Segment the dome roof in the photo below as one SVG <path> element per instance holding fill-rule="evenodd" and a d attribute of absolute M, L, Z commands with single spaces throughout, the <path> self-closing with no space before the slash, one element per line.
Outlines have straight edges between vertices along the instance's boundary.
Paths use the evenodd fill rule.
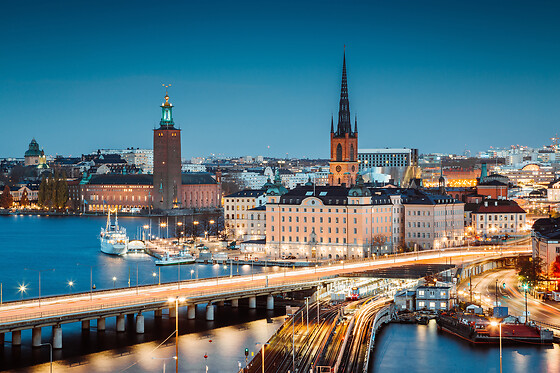
<path fill-rule="evenodd" d="M 35 139 L 33 138 L 29 145 L 29 147 L 27 151 L 25 153 L 25 157 L 40 156 L 42 155 L 41 152 L 40 148 L 39 150 L 39 145 Z"/>
<path fill-rule="evenodd" d="M 359 173 L 356 178 L 356 183 L 350 190 L 349 189 L 348 196 L 353 197 L 366 197 L 371 196 L 371 193 L 368 188 L 364 186 L 364 181 L 361 175 Z"/>

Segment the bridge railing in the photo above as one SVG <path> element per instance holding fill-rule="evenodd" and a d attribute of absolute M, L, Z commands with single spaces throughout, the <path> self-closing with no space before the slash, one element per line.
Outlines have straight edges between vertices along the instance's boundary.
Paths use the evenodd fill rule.
<path fill-rule="evenodd" d="M 266 284 L 266 280 L 255 281 L 255 285 L 251 286 L 244 285 L 232 286 L 223 289 L 205 290 L 198 290 L 186 288 L 178 289 L 170 289 L 166 296 L 135 299 L 133 298 L 126 301 L 122 301 L 123 296 L 117 291 L 113 291 L 112 295 L 120 298 L 113 301 L 107 298 L 103 299 L 93 299 L 90 304 L 76 306 L 68 305 L 62 309 L 48 310 L 49 304 L 43 305 L 43 310 L 39 307 L 33 307 L 37 310 L 33 312 L 21 312 L 16 315 L 6 316 L 0 316 L 0 325 L 3 324 L 57 316 L 68 316 L 95 311 L 115 310 L 144 305 L 163 305 L 169 302 L 170 297 L 180 296 L 185 298 L 185 304 L 193 304 L 197 298 L 226 298 L 238 296 L 241 298 L 248 297 L 251 292 L 261 292 L 271 293 L 283 291 L 291 292 L 290 288 L 309 287 L 317 286 L 324 278 L 317 276 L 316 278 L 308 279 L 304 282 L 296 282 L 288 280 L 275 281 L 271 283 Z M 5 307 L 0 309 L 0 314 L 4 311 L 24 310 L 23 308 Z M 135 290 L 127 288 L 125 289 L 135 292 Z M 85 299 L 82 303 L 87 302 L 91 301 Z M 43 303 L 48 302 L 44 298 Z"/>

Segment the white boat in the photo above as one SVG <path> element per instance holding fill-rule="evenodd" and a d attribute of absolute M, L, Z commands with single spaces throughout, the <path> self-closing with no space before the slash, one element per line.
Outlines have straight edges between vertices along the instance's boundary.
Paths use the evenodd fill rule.
<path fill-rule="evenodd" d="M 212 256 L 213 261 L 218 264 L 227 263 L 228 259 L 229 261 L 228 254 L 224 252 L 218 252 Z"/>
<path fill-rule="evenodd" d="M 128 249 L 128 244 L 129 240 L 125 228 L 119 227 L 118 223 L 117 210 L 115 210 L 115 220 L 113 224 L 110 217 L 111 211 L 109 210 L 107 218 L 107 222 L 106 227 L 101 229 L 100 237 L 101 251 L 104 253 L 112 255 L 122 255 L 126 253 Z"/>
<path fill-rule="evenodd" d="M 195 258 L 190 254 L 188 250 L 183 249 L 176 255 L 171 255 L 167 251 L 161 260 L 155 260 L 155 264 L 159 266 L 167 265 L 190 264 L 195 263 Z"/>

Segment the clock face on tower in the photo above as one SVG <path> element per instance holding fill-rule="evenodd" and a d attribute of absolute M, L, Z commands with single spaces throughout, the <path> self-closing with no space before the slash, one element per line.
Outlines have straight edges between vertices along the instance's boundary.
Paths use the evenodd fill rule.
<path fill-rule="evenodd" d="M 339 165 L 337 166 L 336 167 L 336 171 L 339 172 L 341 171 L 341 166 Z"/>

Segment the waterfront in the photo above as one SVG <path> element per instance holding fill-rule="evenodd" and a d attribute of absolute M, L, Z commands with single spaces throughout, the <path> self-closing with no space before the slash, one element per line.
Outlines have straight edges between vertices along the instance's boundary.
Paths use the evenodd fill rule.
<path fill-rule="evenodd" d="M 100 228 L 105 225 L 106 218 L 101 216 L 57 217 L 17 215 L 0 217 L 0 254 L 3 259 L 0 274 L 3 301 L 39 296 L 39 271 L 43 271 L 41 275 L 41 296 L 90 291 L 90 274 L 96 290 L 139 285 L 177 281 L 179 266 L 155 267 L 154 258 L 147 255 L 128 255 L 120 257 L 106 255 L 100 252 L 99 237 Z M 236 274 L 250 274 L 272 269 L 246 265 L 236 266 L 192 264 L 180 266 L 180 278 L 184 280 L 192 278 L 206 278 Z M 118 222 L 126 228 L 131 240 L 139 229 L 150 221 L 148 217 L 121 217 Z M 27 286 L 24 294 L 17 291 L 22 284 Z M 152 218 L 152 226 L 157 227 L 158 218 Z M 136 276 L 138 267 L 138 281 Z"/>
<path fill-rule="evenodd" d="M 438 331 L 436 323 L 433 319 L 428 325 L 390 324 L 384 328 L 378 337 L 373 355 L 373 364 L 370 368 L 370 373 L 393 372 L 410 372 L 421 373 L 444 372 L 478 372 L 499 373 L 499 349 L 497 345 L 484 345 L 476 346 L 442 331 Z M 531 346 L 527 345 L 503 347 L 503 371 L 511 373 L 540 372 L 560 372 L 560 348 L 557 343 L 550 346 Z"/>

